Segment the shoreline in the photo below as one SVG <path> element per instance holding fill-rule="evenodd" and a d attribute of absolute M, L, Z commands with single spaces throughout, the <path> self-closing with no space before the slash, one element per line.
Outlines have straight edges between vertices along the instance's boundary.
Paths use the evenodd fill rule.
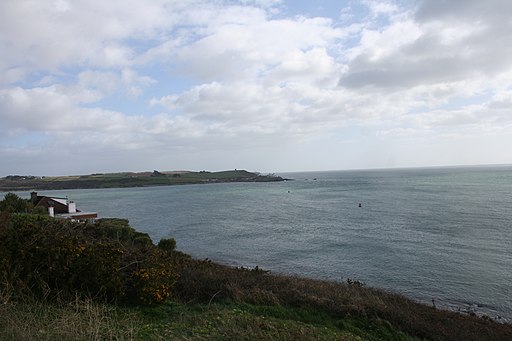
<path fill-rule="evenodd" d="M 467 316 L 476 317 L 484 319 L 488 319 L 499 324 L 512 325 L 512 317 L 502 316 L 492 307 L 482 303 L 468 301 L 464 302 L 460 302 L 454 299 L 450 300 L 449 298 L 439 299 L 434 299 L 407 294 L 397 290 L 370 285 L 368 285 L 363 281 L 352 278 L 347 278 L 344 280 L 338 280 L 326 278 L 309 276 L 304 274 L 300 274 L 291 272 L 280 272 L 264 267 L 260 267 L 256 264 L 255 268 L 262 271 L 278 277 L 290 277 L 309 281 L 313 281 L 333 283 L 339 285 L 355 285 L 379 292 L 385 294 L 396 295 L 402 298 L 422 305 L 426 307 L 445 312 L 458 314 L 462 316 Z M 219 265 L 235 269 L 242 269 L 251 270 L 252 268 L 233 261 L 227 261 L 220 259 L 212 258 L 208 257 L 203 260 L 213 262 Z M 489 307 L 495 314 L 491 315 L 484 310 L 477 308 Z M 198 258 L 196 258 L 192 255 L 196 260 L 202 260 Z"/>
<path fill-rule="evenodd" d="M 131 188 L 199 184 L 222 183 L 245 182 L 278 182 L 291 180 L 273 174 L 263 175 L 258 173 L 235 169 L 235 170 L 215 172 L 204 171 L 196 172 L 160 172 L 156 170 L 152 172 L 132 173 L 128 172 L 120 173 L 113 173 L 50 177 L 18 176 L 8 176 L 0 179 L 0 192 L 40 190 L 90 189 L 113 188 Z"/>

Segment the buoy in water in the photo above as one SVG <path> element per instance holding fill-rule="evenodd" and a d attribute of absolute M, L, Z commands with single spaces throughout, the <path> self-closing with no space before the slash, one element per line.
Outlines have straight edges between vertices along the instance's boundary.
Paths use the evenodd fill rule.
<path fill-rule="evenodd" d="M 360 203 L 359 202 L 358 207 L 362 207 L 362 204 Z"/>

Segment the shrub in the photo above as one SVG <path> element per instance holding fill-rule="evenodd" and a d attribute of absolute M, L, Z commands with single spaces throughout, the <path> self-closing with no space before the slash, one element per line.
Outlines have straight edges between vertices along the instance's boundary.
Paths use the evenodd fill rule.
<path fill-rule="evenodd" d="M 168 299 L 171 295 L 171 290 L 177 275 L 166 265 L 170 263 L 161 263 L 157 262 L 162 258 L 158 253 L 163 251 L 153 250 L 154 262 L 148 262 L 136 270 L 132 272 L 133 286 L 133 297 L 139 302 L 149 304 L 162 302 Z"/>
<path fill-rule="evenodd" d="M 175 251 L 176 247 L 176 240 L 173 238 L 169 238 L 171 239 L 161 239 L 158 244 L 158 248 L 168 253 L 168 254 L 172 254 Z"/>
<path fill-rule="evenodd" d="M 0 211 L 4 212 L 15 213 L 26 213 L 30 210 L 28 200 L 23 199 L 19 197 L 13 193 L 8 193 L 4 196 L 4 200 L 0 201 Z"/>
<path fill-rule="evenodd" d="M 71 295 L 79 293 L 85 296 L 99 296 L 109 300 L 136 302 L 148 304 L 162 302 L 171 296 L 172 288 L 177 277 L 176 269 L 170 255 L 153 245 L 149 237 L 132 229 L 125 220 L 100 221 L 96 224 L 75 223 L 43 216 L 31 215 L 11 215 L 4 213 L 0 216 L 0 286 L 0 290 L 14 287 L 17 294 L 34 294 L 38 296 Z"/>
<path fill-rule="evenodd" d="M 4 199 L 0 201 L 0 212 L 15 213 L 30 213 L 40 215 L 47 215 L 48 213 L 47 209 L 43 207 L 37 206 L 39 207 L 34 207 L 30 200 L 24 199 L 20 197 L 13 193 L 7 193 L 4 197 Z"/>

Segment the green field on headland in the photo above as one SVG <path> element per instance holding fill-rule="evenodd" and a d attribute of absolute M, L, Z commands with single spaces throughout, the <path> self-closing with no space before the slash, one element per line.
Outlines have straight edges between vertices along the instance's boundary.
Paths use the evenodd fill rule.
<path fill-rule="evenodd" d="M 512 340 L 512 325 L 498 323 L 488 318 L 440 310 L 408 299 L 402 296 L 368 287 L 354 279 L 341 283 L 273 274 L 258 268 L 231 267 L 208 260 L 197 260 L 177 250 L 174 239 L 162 239 L 155 245 L 147 234 L 136 231 L 123 219 L 99 219 L 94 222 L 80 223 L 40 214 L 16 212 L 17 203 L 23 200 L 10 194 L 8 206 L 0 200 L 0 340 L 378 340 Z M 18 205 L 26 212 L 30 206 Z"/>
<path fill-rule="evenodd" d="M 265 175 L 244 170 L 232 170 L 215 172 L 203 171 L 196 172 L 188 171 L 159 171 L 155 170 L 151 172 L 98 173 L 87 175 L 61 176 L 46 176 L 42 177 L 36 176 L 12 175 L 0 178 L 0 191 L 46 190 L 67 189 L 113 188 L 155 186 L 189 184 L 219 183 L 222 182 L 262 182 L 283 181 L 283 178 L 271 174 Z"/>

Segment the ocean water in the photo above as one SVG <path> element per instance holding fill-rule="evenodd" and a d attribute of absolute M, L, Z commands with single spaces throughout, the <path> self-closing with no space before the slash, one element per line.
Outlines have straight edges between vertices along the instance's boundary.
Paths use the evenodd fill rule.
<path fill-rule="evenodd" d="M 98 212 L 100 216 L 128 218 L 135 229 L 149 233 L 155 243 L 161 238 L 175 237 L 179 249 L 198 258 L 207 258 L 236 266 L 261 267 L 276 273 L 293 274 L 315 278 L 343 281 L 350 277 L 372 286 L 400 293 L 419 301 L 431 304 L 433 298 L 438 307 L 487 315 L 498 320 L 512 322 L 512 166 L 497 167 L 449 168 L 316 172 L 279 174 L 295 180 L 277 183 L 237 183 L 113 189 L 46 191 L 40 193 L 66 196 L 75 200 L 79 209 Z"/>

